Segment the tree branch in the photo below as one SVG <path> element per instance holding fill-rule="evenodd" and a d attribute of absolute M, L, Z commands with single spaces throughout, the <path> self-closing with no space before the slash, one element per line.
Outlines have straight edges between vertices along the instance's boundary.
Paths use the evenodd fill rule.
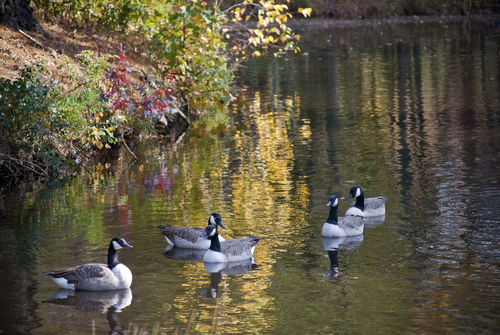
<path fill-rule="evenodd" d="M 20 29 L 18 31 L 24 36 L 37 45 L 45 49 L 52 51 L 52 52 L 54 56 L 58 53 L 57 52 L 49 47 L 45 46 L 30 36 Z"/>

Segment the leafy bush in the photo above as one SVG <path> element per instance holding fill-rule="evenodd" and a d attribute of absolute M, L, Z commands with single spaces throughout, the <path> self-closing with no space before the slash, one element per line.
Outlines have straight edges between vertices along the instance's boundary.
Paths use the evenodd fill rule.
<path fill-rule="evenodd" d="M 148 42 L 150 57 L 164 82 L 174 73 L 177 86 L 174 93 L 178 96 L 180 105 L 196 109 L 227 102 L 231 99 L 231 84 L 234 78 L 234 68 L 250 56 L 257 56 L 272 49 L 279 53 L 288 50 L 297 50 L 295 43 L 298 38 L 285 23 L 291 15 L 286 4 L 276 4 L 274 0 L 236 1 L 235 5 L 222 11 L 219 7 L 222 2 L 216 1 L 182 0 L 92 0 L 46 2 L 39 0 L 38 6 L 44 8 L 57 17 L 77 25 L 91 27 L 105 27 L 140 36 Z M 258 20 L 258 27 L 254 29 L 232 24 L 250 18 Z M 306 16 L 311 14 L 311 9 L 302 9 L 298 10 Z"/>
<path fill-rule="evenodd" d="M 89 149 L 103 147 L 116 142 L 114 132 L 119 124 L 129 121 L 146 133 L 154 132 L 155 122 L 167 125 L 177 111 L 182 115 L 181 109 L 206 109 L 232 100 L 232 84 L 235 69 L 241 61 L 275 48 L 277 52 L 297 50 L 295 42 L 299 38 L 285 25 L 290 14 L 286 4 L 275 4 L 274 0 L 237 1 L 235 5 L 223 11 L 219 8 L 220 2 L 208 2 L 196 0 L 99 0 L 57 1 L 37 0 L 37 6 L 73 25 L 90 28 L 105 27 L 138 36 L 147 42 L 157 79 L 135 87 L 128 85 L 129 60 L 122 51 L 118 57 L 96 54 L 88 51 L 81 54 L 82 70 L 63 65 L 69 79 L 64 87 L 43 79 L 43 65 L 25 69 L 15 81 L 0 79 L 0 168 L 12 173 L 48 175 L 64 173 L 82 160 Z M 228 24 L 255 17 L 258 28 L 252 29 Z M 305 16 L 310 15 L 310 9 L 299 9 Z"/>
<path fill-rule="evenodd" d="M 100 99 L 101 90 L 100 85 L 104 71 L 108 65 L 109 55 L 98 57 L 90 51 L 81 54 L 84 72 L 80 73 L 68 65 L 63 68 L 72 79 L 69 84 L 69 91 L 64 92 L 62 85 L 57 85 L 51 80 L 44 80 L 44 68 L 42 64 L 24 68 L 16 80 L 0 78 L 0 169 L 7 173 L 24 175 L 29 174 L 46 176 L 64 174 L 84 159 L 89 149 L 93 147 L 101 148 L 109 143 L 117 143 L 112 131 L 123 118 L 110 115 L 107 104 Z"/>

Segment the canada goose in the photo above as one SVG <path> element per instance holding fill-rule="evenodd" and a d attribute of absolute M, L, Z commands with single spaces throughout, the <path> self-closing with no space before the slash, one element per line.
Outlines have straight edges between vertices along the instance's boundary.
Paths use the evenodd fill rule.
<path fill-rule="evenodd" d="M 62 269 L 44 272 L 41 273 L 52 278 L 61 288 L 73 290 L 96 291 L 102 291 L 127 289 L 131 286 L 132 280 L 132 274 L 129 268 L 119 262 L 117 256 L 117 250 L 125 247 L 132 248 L 122 237 L 115 237 L 110 241 L 108 252 L 108 265 L 102 264 L 92 263 L 66 269 Z"/>
<path fill-rule="evenodd" d="M 203 261 L 207 263 L 215 263 L 234 262 L 241 261 L 252 258 L 255 246 L 261 239 L 252 236 L 244 238 L 226 240 L 221 242 L 219 241 L 218 237 L 217 226 L 209 224 L 206 228 L 201 237 L 207 236 L 210 242 L 210 246 L 203 257 Z"/>
<path fill-rule="evenodd" d="M 364 198 L 364 194 L 362 190 L 359 186 L 353 186 L 350 190 L 350 194 L 345 200 L 352 198 L 356 198 L 355 202 L 351 203 L 348 209 L 345 214 L 346 216 L 353 215 L 357 215 L 365 217 L 371 217 L 385 215 L 385 203 L 387 199 L 386 197 L 367 198 L 367 199 Z"/>
<path fill-rule="evenodd" d="M 364 222 L 362 216 L 356 216 L 338 217 L 338 198 L 334 195 L 329 196 L 329 201 L 326 206 L 330 206 L 330 211 L 329 216 L 326 222 L 323 226 L 322 231 L 322 236 L 329 237 L 338 237 L 358 235 L 363 233 L 364 226 Z"/>
<path fill-rule="evenodd" d="M 207 250 L 210 246 L 210 240 L 199 236 L 206 230 L 203 228 L 199 228 L 177 227 L 173 227 L 168 224 L 164 226 L 158 226 L 161 230 L 161 232 L 165 237 L 169 245 L 173 245 L 179 248 L 194 249 L 202 249 Z M 225 229 L 225 227 L 222 222 L 221 215 L 214 213 L 209 216 L 208 224 L 217 226 L 218 225 Z M 222 236 L 218 235 L 221 242 L 225 240 Z"/>

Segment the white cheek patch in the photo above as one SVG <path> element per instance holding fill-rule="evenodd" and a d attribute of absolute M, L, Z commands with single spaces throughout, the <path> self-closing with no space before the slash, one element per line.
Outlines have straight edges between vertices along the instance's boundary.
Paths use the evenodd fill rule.
<path fill-rule="evenodd" d="M 336 198 L 334 204 L 333 205 L 334 207 L 338 206 L 338 198 Z"/>
<path fill-rule="evenodd" d="M 212 225 L 216 225 L 215 219 L 213 215 L 211 215 L 210 218 L 210 222 Z"/>
<path fill-rule="evenodd" d="M 359 197 L 361 192 L 360 188 L 357 188 L 356 194 L 355 197 Z"/>
<path fill-rule="evenodd" d="M 118 250 L 122 248 L 122 246 L 118 243 L 115 241 L 113 241 L 113 245 L 115 250 Z"/>
<path fill-rule="evenodd" d="M 214 236 L 216 232 L 216 229 L 214 229 L 210 232 L 209 236 Z"/>

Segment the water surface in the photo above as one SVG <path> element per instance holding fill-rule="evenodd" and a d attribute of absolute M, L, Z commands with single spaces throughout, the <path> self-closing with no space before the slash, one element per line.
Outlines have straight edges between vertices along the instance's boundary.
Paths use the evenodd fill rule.
<path fill-rule="evenodd" d="M 155 334 L 200 333 L 324 334 L 337 333 L 473 333 L 500 332 L 500 152 L 500 30 L 497 22 L 473 21 L 397 25 L 385 24 L 353 28 L 301 27 L 302 52 L 249 61 L 241 79 L 247 103 L 235 102 L 219 115 L 206 115 L 177 143 L 165 140 L 133 141 L 131 145 L 139 159 L 135 162 L 125 149 L 106 152 L 99 164 L 76 179 L 23 188 L 0 198 L 0 330 L 5 333 L 78 334 L 118 332 Z M 255 264 L 245 264 L 210 273 L 199 260 L 200 254 L 165 251 L 166 242 L 155 226 L 162 224 L 204 227 L 211 212 L 220 213 L 227 228 L 221 232 L 227 239 L 255 235 L 262 238 L 255 251 Z M 108 295 L 67 294 L 56 303 L 50 299 L 59 291 L 51 279 L 41 275 L 41 271 L 91 262 L 103 262 L 110 238 L 121 234 L 135 248 L 119 252 L 120 260 L 134 272 L 131 291 Z M 338 253 L 339 270 L 330 269 L 330 259 L 319 233 L 328 213 L 328 195 L 346 196 L 351 186 L 360 185 L 367 196 L 387 196 L 387 216 L 368 222 L 363 236 L 342 241 Z M 121 301 L 124 308 L 108 307 L 110 301 Z M 348 203 L 340 203 L 339 213 L 344 213 Z"/>

